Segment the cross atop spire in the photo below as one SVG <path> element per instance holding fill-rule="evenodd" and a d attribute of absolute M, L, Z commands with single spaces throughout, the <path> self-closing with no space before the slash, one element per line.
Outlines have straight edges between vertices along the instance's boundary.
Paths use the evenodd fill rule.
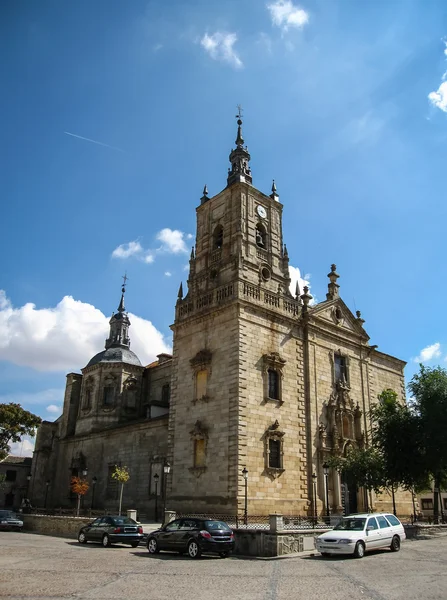
<path fill-rule="evenodd" d="M 125 292 L 128 279 L 127 274 L 122 277 L 123 281 L 121 289 L 121 297 L 117 312 L 113 314 L 109 322 L 110 326 L 110 332 L 105 344 L 106 349 L 112 347 L 125 347 L 129 348 L 130 342 L 128 330 L 130 325 L 130 321 L 126 312 L 124 301 Z"/>
<path fill-rule="evenodd" d="M 236 148 L 231 151 L 229 158 L 231 164 L 231 168 L 228 173 L 227 184 L 230 185 L 236 182 L 244 182 L 252 184 L 252 180 L 251 171 L 249 166 L 250 156 L 247 147 L 244 146 L 244 141 L 242 133 L 242 108 L 240 104 L 237 105 L 238 112 L 236 116 L 238 127 L 236 141 L 235 139 Z"/>

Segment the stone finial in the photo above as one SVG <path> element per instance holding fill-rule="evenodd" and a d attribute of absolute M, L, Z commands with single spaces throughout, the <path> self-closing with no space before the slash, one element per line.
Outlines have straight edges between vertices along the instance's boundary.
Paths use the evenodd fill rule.
<path fill-rule="evenodd" d="M 208 191 L 206 183 L 203 190 L 203 195 L 200 200 L 201 200 L 201 204 L 202 204 L 209 200 L 208 195 Z"/>
<path fill-rule="evenodd" d="M 288 252 L 286 244 L 284 244 L 283 256 L 288 259 Z"/>
<path fill-rule="evenodd" d="M 331 272 L 327 275 L 331 282 L 328 285 L 328 293 L 326 294 L 327 300 L 333 300 L 339 297 L 339 286 L 336 282 L 340 275 L 336 272 L 336 265 L 332 263 L 331 268 Z"/>
<path fill-rule="evenodd" d="M 303 312 L 307 312 L 308 308 L 308 306 L 313 297 L 309 294 L 309 290 L 308 286 L 304 286 L 303 290 L 304 292 L 305 293 L 300 296 L 303 303 Z"/>
<path fill-rule="evenodd" d="M 274 178 L 273 181 L 271 190 L 273 192 L 270 194 L 270 198 L 277 201 L 279 200 L 279 196 L 277 193 L 277 189 L 276 184 Z"/>
<path fill-rule="evenodd" d="M 365 322 L 365 320 L 361 317 L 361 313 L 358 309 L 356 312 L 356 320 L 362 327 Z"/>
<path fill-rule="evenodd" d="M 178 295 L 178 299 L 181 300 L 183 299 L 183 288 L 182 283 L 181 281 L 179 288 Z"/>
<path fill-rule="evenodd" d="M 193 246 L 191 251 L 190 260 L 194 260 L 195 259 L 194 246 Z"/>
<path fill-rule="evenodd" d="M 300 296 L 301 294 L 299 283 L 298 279 L 296 283 L 295 295 L 295 299 L 301 302 Z"/>

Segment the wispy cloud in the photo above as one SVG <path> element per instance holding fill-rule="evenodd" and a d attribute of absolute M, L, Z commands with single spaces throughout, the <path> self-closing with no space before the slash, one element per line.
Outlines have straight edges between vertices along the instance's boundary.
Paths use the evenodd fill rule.
<path fill-rule="evenodd" d="M 432 360 L 441 356 L 440 344 L 441 343 L 437 342 L 433 344 L 424 348 L 417 357 L 413 359 L 414 362 L 419 363 L 423 363 L 428 362 Z"/>
<path fill-rule="evenodd" d="M 121 152 L 125 151 L 120 148 L 116 147 L 102 142 L 78 135 L 70 132 L 64 131 L 64 135 L 65 134 L 72 137 L 86 141 L 105 147 Z"/>
<path fill-rule="evenodd" d="M 234 33 L 230 33 L 218 31 L 211 35 L 207 33 L 203 36 L 200 42 L 201 45 L 210 56 L 215 60 L 226 62 L 238 69 L 243 67 L 243 63 L 234 48 L 234 46 L 237 40 L 237 35 Z"/>
<path fill-rule="evenodd" d="M 309 21 L 309 16 L 307 12 L 298 6 L 293 4 L 291 0 L 278 0 L 266 6 L 270 13 L 273 25 L 280 27 L 284 33 L 291 27 L 302 29 Z"/>
<path fill-rule="evenodd" d="M 167 277 L 171 277 L 172 275 L 172 273 L 168 271 L 167 271 L 163 274 Z"/>
<path fill-rule="evenodd" d="M 125 260 L 130 258 L 134 258 L 148 264 L 152 264 L 155 260 L 157 254 L 184 254 L 188 252 L 186 242 L 195 237 L 191 234 L 183 232 L 179 230 L 173 230 L 169 228 L 164 228 L 157 233 L 155 237 L 157 241 L 162 243 L 159 247 L 155 249 L 150 248 L 146 249 L 142 246 L 139 240 L 135 240 L 121 244 L 114 249 L 111 255 L 111 258 Z"/>
<path fill-rule="evenodd" d="M 438 108 L 444 112 L 447 112 L 447 81 L 445 81 L 447 74 L 447 70 L 442 77 L 442 82 L 436 91 L 433 91 L 428 94 L 428 98 L 432 105 Z M 444 50 L 444 54 L 447 58 L 447 44 L 446 40 L 443 40 L 445 46 Z"/>

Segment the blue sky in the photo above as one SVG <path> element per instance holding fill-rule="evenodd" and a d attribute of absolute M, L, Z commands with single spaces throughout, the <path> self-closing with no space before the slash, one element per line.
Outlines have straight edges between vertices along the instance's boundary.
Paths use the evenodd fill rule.
<path fill-rule="evenodd" d="M 284 206 L 284 235 L 292 265 L 309 280 L 314 297 L 324 300 L 330 263 L 337 263 L 341 295 L 352 310 L 360 309 L 373 345 L 408 362 L 407 379 L 417 370 L 417 360 L 446 366 L 447 337 L 441 324 L 446 290 L 444 236 L 447 208 L 443 197 L 447 140 L 447 45 L 447 5 L 442 1 L 257 0 L 111 1 L 7 1 L 0 5 L 0 54 L 2 137 L 0 180 L 2 203 L 0 294 L 0 402 L 19 401 L 24 407 L 51 421 L 60 414 L 66 372 L 79 370 L 104 345 L 108 319 L 119 303 L 121 275 L 126 271 L 129 279 L 126 303 L 132 319 L 132 347 L 144 362 L 171 345 L 170 329 L 179 282 L 188 278 L 185 270 L 195 231 L 195 211 L 205 182 L 212 196 L 225 186 L 229 152 L 234 145 L 236 104 L 244 107 L 244 137 L 251 153 L 254 186 L 269 194 L 273 177 Z"/>

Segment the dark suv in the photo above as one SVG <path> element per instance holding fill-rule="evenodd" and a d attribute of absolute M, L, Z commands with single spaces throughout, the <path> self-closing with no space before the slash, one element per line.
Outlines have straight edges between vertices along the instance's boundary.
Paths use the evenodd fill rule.
<path fill-rule="evenodd" d="M 224 521 L 195 518 L 180 518 L 169 523 L 160 529 L 150 533 L 148 537 L 147 546 L 149 553 L 154 554 L 164 550 L 176 551 L 180 554 L 187 553 L 192 558 L 199 558 L 202 553 L 217 553 L 223 558 L 227 557 L 232 551 L 234 547 L 234 533 Z"/>

